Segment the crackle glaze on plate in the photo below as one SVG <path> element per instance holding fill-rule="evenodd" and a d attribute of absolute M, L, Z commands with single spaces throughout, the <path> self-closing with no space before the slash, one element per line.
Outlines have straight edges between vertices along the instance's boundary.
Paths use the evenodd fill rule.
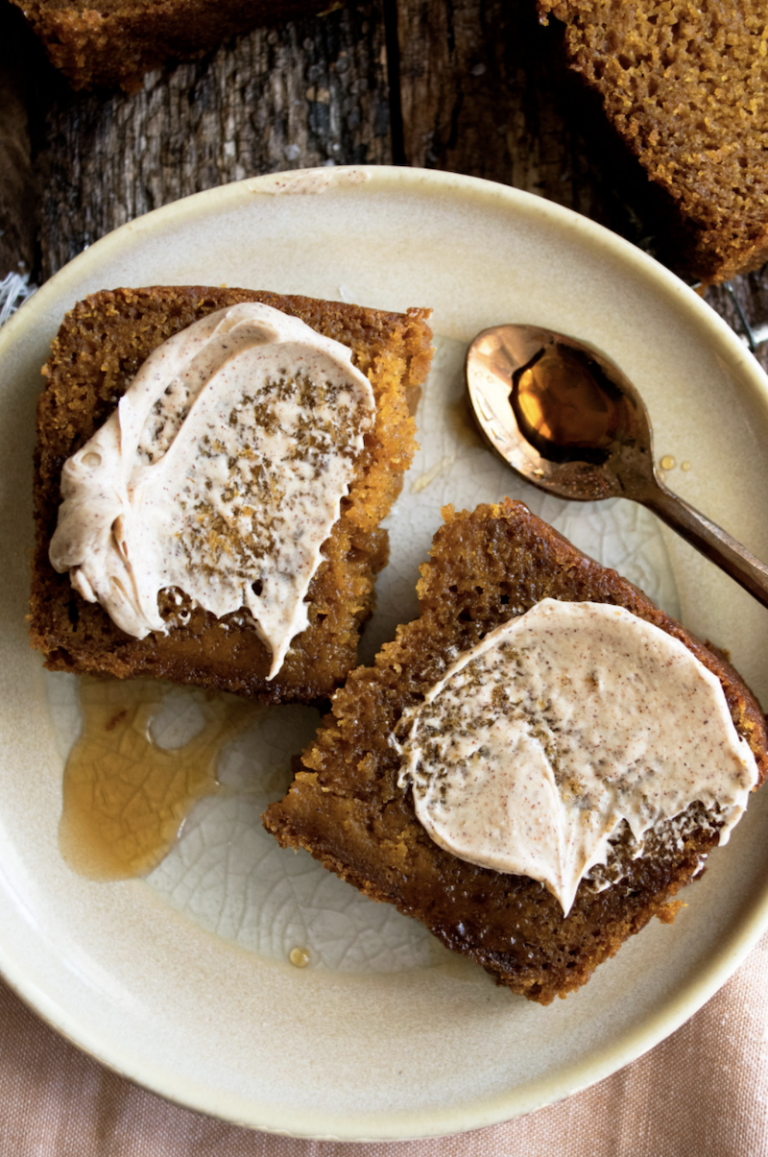
<path fill-rule="evenodd" d="M 134 222 L 96 244 L 48 283 L 0 333 L 2 536 L 7 592 L 1 606 L 3 642 L 0 781 L 0 970 L 48 1021 L 96 1057 L 166 1097 L 253 1127 L 305 1136 L 390 1139 L 448 1133 L 490 1124 L 556 1100 L 614 1071 L 678 1027 L 728 976 L 768 922 L 767 800 L 758 793 L 725 852 L 716 852 L 673 927 L 652 926 L 603 967 L 584 990 L 544 1010 L 497 989 L 482 971 L 441 950 L 425 931 L 389 907 L 369 902 L 304 856 L 282 851 L 260 828 L 259 813 L 289 779 L 290 758 L 311 735 L 316 716 L 309 708 L 276 708 L 255 713 L 254 727 L 228 750 L 221 775 L 227 791 L 198 805 L 171 855 L 146 880 L 103 885 L 76 876 L 61 859 L 57 841 L 63 760 L 78 727 L 73 678 L 45 675 L 25 636 L 34 406 L 41 383 L 39 369 L 63 313 L 89 291 L 123 285 L 222 283 L 348 300 L 382 308 L 433 305 L 437 356 L 417 414 L 421 448 L 390 520 L 391 563 L 378 582 L 378 608 L 362 646 L 365 660 L 416 608 L 414 585 L 444 502 L 466 507 L 507 495 L 522 498 L 585 551 L 618 568 L 696 633 L 724 646 L 763 702 L 768 701 L 768 663 L 762 651 L 767 612 L 647 514 L 630 504 L 570 505 L 537 494 L 495 461 L 472 432 L 462 398 L 462 361 L 469 339 L 496 321 L 547 325 L 598 345 L 627 372 L 647 400 L 656 433 L 656 454 L 677 460 L 667 482 L 767 558 L 768 394 L 762 373 L 728 328 L 681 283 L 630 246 L 569 211 L 501 186 L 444 174 L 372 168 L 275 175 L 200 194 Z M 287 960 L 292 947 L 309 949 L 310 967 L 297 970 Z"/>

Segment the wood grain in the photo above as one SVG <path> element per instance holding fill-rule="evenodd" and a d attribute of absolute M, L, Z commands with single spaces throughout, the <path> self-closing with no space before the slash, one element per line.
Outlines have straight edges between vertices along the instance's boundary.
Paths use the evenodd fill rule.
<path fill-rule="evenodd" d="M 515 0 L 450 0 L 397 0 L 404 149 L 406 163 L 463 172 L 511 184 L 575 208 L 589 196 L 571 162 L 572 134 L 548 92 L 558 79 L 543 46 L 547 34 L 537 26 L 532 4 Z"/>
<path fill-rule="evenodd" d="M 35 263 L 35 255 L 37 190 L 32 163 L 31 143 L 28 124 L 28 86 L 24 68 L 25 52 L 30 45 L 31 35 L 17 11 L 4 6 L 0 11 L 0 280 L 9 272 L 29 271 Z"/>
<path fill-rule="evenodd" d="M 93 241 L 132 218 L 181 197 L 246 176 L 314 165 L 390 162 L 391 144 L 384 22 L 380 3 L 350 4 L 319 17 L 245 35 L 200 60 L 150 74 L 138 94 L 75 94 L 58 82 L 42 115 L 42 146 L 36 162 L 47 190 L 40 212 L 41 275 L 46 278 Z"/>

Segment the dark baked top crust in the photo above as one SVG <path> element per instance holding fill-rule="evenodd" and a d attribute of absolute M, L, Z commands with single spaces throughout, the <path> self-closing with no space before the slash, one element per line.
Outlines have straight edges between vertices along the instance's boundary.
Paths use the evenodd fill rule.
<path fill-rule="evenodd" d="M 360 625 L 371 611 L 375 575 L 386 560 L 387 537 L 378 525 L 395 500 L 414 449 L 414 426 L 410 410 L 431 361 L 431 335 L 423 309 L 396 314 L 344 304 L 237 289 L 197 287 L 158 287 L 102 291 L 77 304 L 64 320 L 43 372 L 49 381 L 39 401 L 34 493 L 36 528 L 30 622 L 32 645 L 45 654 L 47 668 L 127 677 L 148 675 L 252 695 L 271 701 L 315 699 L 329 694 L 355 663 Z M 349 495 L 342 502 L 342 513 L 323 549 L 324 559 L 308 594 L 310 627 L 297 637 L 277 678 L 268 683 L 269 653 L 257 635 L 249 615 L 238 612 L 220 620 L 196 607 L 185 625 L 179 623 L 167 634 L 135 639 L 121 632 L 98 604 L 88 603 L 71 588 L 68 574 L 57 574 L 48 560 L 48 546 L 57 522 L 62 464 L 103 424 L 148 354 L 169 337 L 206 314 L 237 302 L 260 301 L 297 317 L 316 330 L 352 348 L 355 364 L 369 376 L 377 404 L 376 424 L 365 445 Z M 166 608 L 170 622 L 176 606 L 170 599 Z"/>
<path fill-rule="evenodd" d="M 627 580 L 583 555 L 521 503 L 509 501 L 458 514 L 448 507 L 419 582 L 420 618 L 398 630 L 397 639 L 383 648 L 372 668 L 357 668 L 334 697 L 331 714 L 302 759 L 303 766 L 286 797 L 268 808 L 263 822 L 283 846 L 304 847 L 329 868 L 377 900 L 386 900 L 422 922 L 448 947 L 475 959 L 511 990 L 544 1003 L 581 986 L 599 965 L 655 915 L 669 921 L 675 912 L 667 902 L 698 870 L 718 836 L 692 808 L 681 840 L 658 830 L 638 860 L 624 859 L 620 881 L 600 893 L 583 880 L 568 918 L 545 886 L 527 878 L 494 872 L 462 861 L 433 843 L 415 816 L 410 790 L 398 788 L 399 757 L 388 741 L 402 713 L 439 680 L 457 653 L 473 647 L 488 631 L 545 598 L 612 603 L 621 606 L 682 641 L 721 681 L 738 732 L 747 739 L 757 759 L 761 783 L 768 769 L 768 740 L 763 712 L 736 672 L 718 653 L 695 639 Z"/>

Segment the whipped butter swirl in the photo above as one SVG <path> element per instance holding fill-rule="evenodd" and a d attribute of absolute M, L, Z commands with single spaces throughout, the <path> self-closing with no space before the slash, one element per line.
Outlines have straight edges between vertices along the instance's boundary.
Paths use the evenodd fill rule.
<path fill-rule="evenodd" d="M 607 863 L 611 837 L 625 820 L 642 854 L 642 836 L 658 823 L 676 817 L 696 801 L 715 813 L 722 845 L 746 808 L 748 794 L 759 779 L 753 752 L 735 729 L 720 681 L 682 643 L 624 609 L 608 604 L 568 603 L 546 598 L 524 615 L 500 626 L 453 663 L 420 705 L 405 711 L 394 742 L 403 757 L 399 786 L 412 785 L 416 815 L 434 842 L 464 860 L 502 872 L 527 876 L 543 883 L 558 899 L 567 916 L 582 879 L 594 865 Z"/>
<path fill-rule="evenodd" d="M 213 313 L 177 334 L 150 355 L 105 425 L 64 465 L 58 525 L 50 546 L 50 561 L 59 572 L 70 571 L 71 584 L 87 600 L 100 602 L 120 629 L 137 638 L 169 630 L 158 609 L 158 592 L 173 587 L 218 618 L 245 606 L 272 657 L 270 680 L 279 672 L 292 639 L 309 624 L 305 596 L 321 560 L 321 548 L 337 518 L 376 409 L 369 380 L 352 365 L 350 349 L 317 333 L 299 320 L 260 303 L 244 303 Z"/>

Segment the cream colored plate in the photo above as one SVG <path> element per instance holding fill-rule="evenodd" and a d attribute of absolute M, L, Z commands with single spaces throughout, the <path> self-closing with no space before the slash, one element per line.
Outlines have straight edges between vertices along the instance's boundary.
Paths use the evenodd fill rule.
<path fill-rule="evenodd" d="M 523 498 L 589 552 L 619 567 L 697 633 L 725 646 L 758 695 L 768 702 L 767 612 L 648 516 L 621 502 L 599 508 L 555 503 L 524 487 L 468 435 L 461 404 L 461 358 L 474 333 L 500 320 L 543 324 L 592 342 L 610 354 L 641 388 L 657 432 L 657 455 L 676 459 L 668 483 L 768 559 L 768 392 L 761 370 L 719 318 L 672 276 L 630 246 L 575 214 L 510 189 L 466 178 L 411 170 L 372 168 L 276 175 L 201 194 L 144 217 L 93 246 L 48 283 L 0 333 L 2 540 L 6 570 L 0 724 L 0 968 L 10 983 L 52 1024 L 93 1055 L 166 1097 L 243 1124 L 302 1136 L 389 1139 L 455 1132 L 492 1123 L 555 1101 L 619 1068 L 671 1032 L 722 984 L 768 923 L 768 797 L 757 796 L 726 850 L 716 852 L 672 928 L 654 925 L 628 945 L 579 993 L 544 1010 L 497 989 L 483 972 L 435 947 L 424 931 L 386 906 L 373 906 L 304 857 L 281 851 L 259 829 L 258 816 L 312 716 L 270 713 L 228 760 L 229 794 L 199 806 L 173 854 L 147 881 L 101 885 L 79 878 L 62 862 L 57 845 L 63 755 L 76 725 L 70 680 L 46 676 L 25 638 L 33 426 L 40 368 L 63 313 L 89 291 L 121 285 L 221 283 L 354 301 L 385 308 L 432 304 L 439 352 L 419 411 L 421 449 L 391 520 L 392 561 L 379 583 L 379 609 L 364 646 L 368 655 L 414 607 L 413 585 L 444 501 L 467 507 L 508 494 Z M 301 971 L 286 962 L 291 947 L 309 947 L 313 963 Z"/>

